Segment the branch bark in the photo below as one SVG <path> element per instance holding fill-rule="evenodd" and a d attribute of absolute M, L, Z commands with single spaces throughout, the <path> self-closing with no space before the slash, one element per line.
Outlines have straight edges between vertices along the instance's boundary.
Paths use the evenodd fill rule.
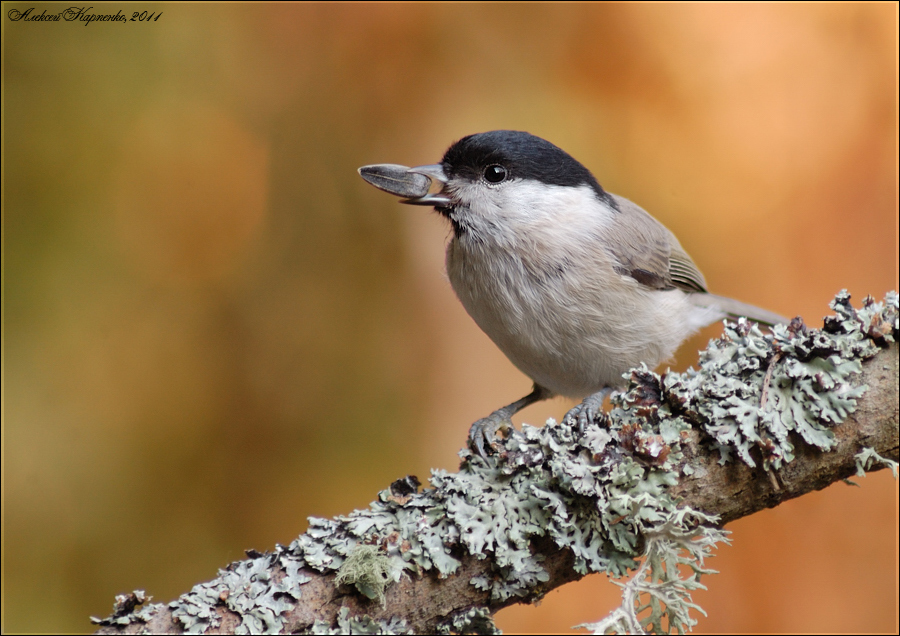
<path fill-rule="evenodd" d="M 701 432 L 692 429 L 682 445 L 683 462 L 691 465 L 694 473 L 684 477 L 669 491 L 682 500 L 682 504 L 719 517 L 721 525 L 852 476 L 857 471 L 855 455 L 867 447 L 894 461 L 900 460 L 898 440 L 898 346 L 894 342 L 863 363 L 859 384 L 869 385 L 852 414 L 832 429 L 837 441 L 832 451 L 823 452 L 793 438 L 796 458 L 777 471 L 775 483 L 763 467 L 752 468 L 741 462 L 719 464 L 719 453 L 701 441 Z M 575 571 L 573 551 L 558 548 L 548 536 L 532 540 L 532 552 L 545 556 L 541 564 L 550 577 L 529 590 L 526 596 L 492 601 L 490 592 L 471 585 L 472 578 L 496 576 L 490 559 L 480 559 L 461 549 L 457 555 L 461 564 L 455 572 L 441 579 L 433 570 L 417 576 L 402 575 L 401 580 L 386 587 L 384 605 L 368 599 L 347 585 L 335 586 L 335 572 L 324 573 L 308 567 L 290 574 L 308 577 L 296 602 L 286 595 L 280 631 L 285 634 L 308 629 L 318 620 L 334 626 L 339 610 L 348 608 L 351 616 L 366 615 L 377 621 L 401 616 L 415 633 L 432 633 L 446 616 L 474 607 L 488 607 L 491 613 L 513 603 L 531 602 L 552 589 L 583 577 Z M 138 602 L 133 598 L 122 598 L 117 613 L 122 624 L 106 624 L 97 631 L 102 634 L 135 633 L 146 630 L 155 633 L 183 633 L 184 625 L 176 619 L 171 606 L 157 605 L 143 609 L 138 620 L 132 612 Z M 244 619 L 225 604 L 228 592 L 221 592 L 207 633 L 234 633 Z M 274 557 L 267 566 L 272 585 L 290 585 L 289 575 Z M 252 561 L 266 555 L 249 554 Z"/>

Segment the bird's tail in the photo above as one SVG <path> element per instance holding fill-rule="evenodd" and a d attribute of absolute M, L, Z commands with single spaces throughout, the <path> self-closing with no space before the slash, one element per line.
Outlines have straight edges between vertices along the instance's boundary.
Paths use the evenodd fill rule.
<path fill-rule="evenodd" d="M 690 302 L 696 306 L 718 310 L 731 318 L 745 317 L 753 321 L 770 326 L 778 324 L 788 324 L 790 320 L 773 312 L 729 298 L 708 293 L 688 294 Z"/>

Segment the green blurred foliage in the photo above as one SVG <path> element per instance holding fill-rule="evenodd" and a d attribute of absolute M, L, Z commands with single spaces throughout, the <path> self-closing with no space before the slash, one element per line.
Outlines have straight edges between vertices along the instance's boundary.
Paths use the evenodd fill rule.
<path fill-rule="evenodd" d="M 331 516 L 364 505 L 394 478 L 450 467 L 470 422 L 525 392 L 528 386 L 459 309 L 439 267 L 445 227 L 424 209 L 405 209 L 361 182 L 354 169 L 369 162 L 432 163 L 460 135 L 497 128 L 524 129 L 552 140 L 591 168 L 608 189 L 634 199 L 674 230 L 716 291 L 814 322 L 838 288 L 879 296 L 897 285 L 896 176 L 896 7 L 889 5 L 493 5 L 227 4 L 97 5 L 93 13 L 163 12 L 154 23 L 12 22 L 10 9 L 61 12 L 68 5 L 5 3 L 3 31 L 3 367 L 3 631 L 88 631 L 87 615 L 106 615 L 116 593 L 143 587 L 159 601 L 169 600 L 251 548 L 264 550 L 303 531 L 308 515 Z M 729 631 L 896 631 L 896 538 L 896 486 L 879 474 L 860 491 L 820 494 L 739 523 L 735 545 L 716 567 L 701 629 Z M 604 581 L 588 580 L 548 599 L 542 608 L 507 609 L 498 620 L 507 630 L 555 630 L 596 618 L 617 592 Z M 784 589 L 763 580 L 761 550 L 776 550 L 785 564 Z M 676 366 L 686 368 L 713 329 L 686 344 Z M 524 414 L 531 423 L 564 410 L 557 401 Z M 769 539 L 753 544 L 751 526 Z"/>

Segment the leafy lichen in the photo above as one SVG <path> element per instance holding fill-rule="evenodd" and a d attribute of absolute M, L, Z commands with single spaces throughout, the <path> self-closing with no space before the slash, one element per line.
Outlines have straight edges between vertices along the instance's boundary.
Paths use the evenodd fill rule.
<path fill-rule="evenodd" d="M 834 442 L 832 428 L 855 410 L 857 400 L 868 387 L 853 385 L 853 377 L 861 371 L 861 361 L 874 355 L 884 343 L 894 341 L 897 333 L 897 293 L 889 293 L 884 303 L 876 303 L 869 297 L 865 299 L 863 308 L 857 311 L 849 303 L 849 295 L 843 290 L 832 303 L 836 315 L 826 318 L 823 329 L 810 329 L 799 319 L 774 327 L 772 333 L 763 334 L 756 325 L 744 319 L 726 326 L 725 334 L 701 353 L 699 370 L 665 376 L 664 389 L 673 395 L 674 414 L 680 411 L 712 438 L 724 464 L 734 454 L 751 467 L 761 460 L 764 466 L 778 468 L 793 459 L 794 447 L 790 435 L 794 432 L 807 444 L 824 451 L 830 450 Z"/>
<path fill-rule="evenodd" d="M 372 635 L 408 634 L 413 633 L 403 619 L 395 618 L 385 621 L 378 621 L 366 615 L 360 616 L 350 616 L 349 609 L 345 607 L 338 611 L 336 625 L 333 626 L 324 621 L 318 620 L 313 624 L 308 633 L 319 635 L 336 635 L 349 634 Z"/>
<path fill-rule="evenodd" d="M 163 604 L 151 604 L 141 607 L 151 599 L 144 590 L 136 590 L 127 594 L 116 595 L 112 616 L 103 619 L 95 617 L 90 618 L 92 623 L 102 626 L 127 626 L 134 623 L 145 624 L 155 615 L 157 611 L 165 607 Z"/>
<path fill-rule="evenodd" d="M 440 635 L 459 634 L 472 634 L 489 636 L 503 633 L 494 624 L 489 607 L 474 607 L 467 610 L 454 613 L 444 621 L 437 626 L 436 633 Z"/>
<path fill-rule="evenodd" d="M 890 469 L 895 480 L 898 475 L 898 462 L 892 460 L 881 456 L 872 448 L 866 447 L 859 453 L 855 455 L 857 472 L 856 473 L 857 476 L 864 477 L 868 469 L 874 464 L 880 464 L 885 466 Z"/>
<path fill-rule="evenodd" d="M 173 617 L 183 625 L 185 633 L 200 634 L 219 626 L 220 620 L 216 608 L 222 606 L 238 615 L 242 620 L 235 630 L 238 634 L 259 633 L 279 633 L 284 624 L 283 613 L 292 607 L 300 597 L 300 586 L 311 579 L 299 571 L 302 564 L 278 545 L 275 553 L 262 554 L 254 551 L 248 553 L 249 559 L 231 564 L 212 581 L 196 585 L 192 590 L 169 604 Z M 287 576 L 276 576 L 280 569 Z"/>

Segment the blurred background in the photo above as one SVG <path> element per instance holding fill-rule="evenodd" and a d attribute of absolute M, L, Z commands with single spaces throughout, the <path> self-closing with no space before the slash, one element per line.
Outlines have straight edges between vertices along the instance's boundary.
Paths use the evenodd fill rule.
<path fill-rule="evenodd" d="M 91 632 L 88 615 L 108 616 L 115 594 L 141 588 L 165 603 L 252 549 L 269 550 L 305 531 L 308 516 L 331 516 L 366 506 L 390 481 L 411 473 L 427 479 L 431 468 L 454 470 L 470 423 L 527 392 L 531 386 L 467 317 L 442 273 L 447 224 L 429 209 L 405 206 L 362 182 L 355 168 L 370 163 L 432 164 L 463 135 L 499 128 L 526 130 L 556 143 L 591 169 L 606 189 L 634 200 L 672 229 L 706 275 L 711 290 L 820 325 L 833 294 L 846 287 L 858 301 L 897 288 L 897 4 L 442 4 L 96 5 L 91 13 L 163 12 L 151 22 L 12 22 L 9 10 L 58 13 L 70 5 L 3 3 L 3 632 Z M 733 546 L 721 548 L 710 566 L 720 571 L 694 599 L 708 612 L 696 632 L 897 632 L 898 489 L 886 470 L 859 480 L 861 489 L 838 485 L 731 524 Z M 551 593 L 539 607 L 513 607 L 497 614 L 498 625 L 509 632 L 556 631 L 599 618 L 618 603 L 618 588 L 596 575 Z M 556 400 L 524 410 L 516 422 L 559 418 L 572 403 Z M 684 344 L 672 368 L 687 369 L 718 326 Z"/>

